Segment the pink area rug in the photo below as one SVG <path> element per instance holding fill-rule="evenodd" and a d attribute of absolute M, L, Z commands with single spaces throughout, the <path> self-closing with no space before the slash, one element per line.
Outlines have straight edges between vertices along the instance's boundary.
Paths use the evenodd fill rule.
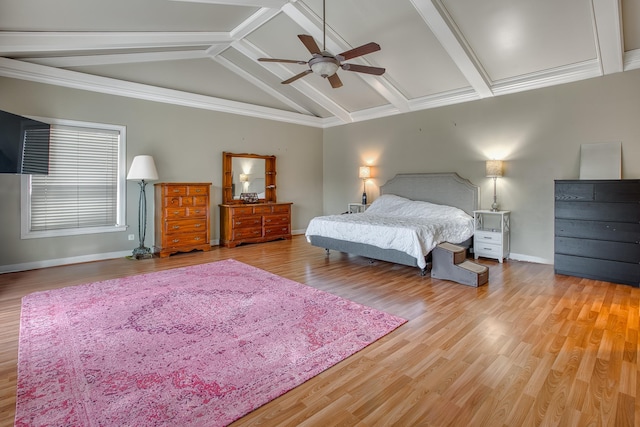
<path fill-rule="evenodd" d="M 226 260 L 207 264 L 82 285 L 28 295 L 22 301 L 17 393 L 16 426 L 215 426 L 226 425 L 302 383 L 363 348 L 403 324 L 405 320 L 306 286 L 234 260 Z"/>

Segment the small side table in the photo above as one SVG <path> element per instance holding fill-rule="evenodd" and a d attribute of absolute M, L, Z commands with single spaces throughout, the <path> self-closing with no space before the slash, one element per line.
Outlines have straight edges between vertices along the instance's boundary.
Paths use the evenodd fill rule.
<path fill-rule="evenodd" d="M 482 257 L 495 258 L 502 264 L 504 258 L 509 258 L 510 248 L 510 211 L 478 210 L 474 212 L 474 258 Z"/>
<path fill-rule="evenodd" d="M 366 210 L 370 205 L 371 204 L 366 204 L 366 205 L 359 203 L 348 203 L 348 208 L 347 212 L 348 214 L 365 212 Z"/>

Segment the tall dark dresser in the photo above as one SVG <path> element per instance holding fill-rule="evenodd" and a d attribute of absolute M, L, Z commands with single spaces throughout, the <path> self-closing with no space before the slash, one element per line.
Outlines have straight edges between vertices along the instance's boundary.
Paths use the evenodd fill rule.
<path fill-rule="evenodd" d="M 640 180 L 556 180 L 555 185 L 555 244 L 554 267 L 556 273 L 631 285 L 639 288 L 640 279 Z"/>

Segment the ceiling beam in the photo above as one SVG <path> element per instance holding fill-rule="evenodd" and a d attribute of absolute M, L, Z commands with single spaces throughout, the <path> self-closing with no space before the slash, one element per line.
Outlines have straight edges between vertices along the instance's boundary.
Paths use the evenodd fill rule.
<path fill-rule="evenodd" d="M 624 54 L 621 9 L 620 0 L 592 0 L 594 23 L 594 38 L 596 41 L 596 47 L 601 64 L 603 74 L 609 74 L 623 71 L 623 58 Z"/>
<path fill-rule="evenodd" d="M 20 60 L 47 66 L 63 68 L 87 66 L 108 65 L 130 63 L 154 62 L 182 60 L 210 58 L 206 50 L 199 50 L 175 51 L 120 54 L 90 55 L 86 55 L 55 57 L 44 57 L 22 58 Z"/>
<path fill-rule="evenodd" d="M 66 53 L 91 50 L 96 51 L 136 49 L 145 48 L 149 49 L 187 47 L 201 47 L 224 43 L 231 43 L 232 40 L 228 32 L 0 32 L 0 55 L 5 56 L 34 53 Z"/>
<path fill-rule="evenodd" d="M 321 128 L 324 124 L 323 120 L 316 117 L 292 112 L 213 97 L 125 81 L 67 70 L 44 66 L 0 57 L 0 76 L 77 89 L 113 95 L 202 109 L 284 122 Z"/>
<path fill-rule="evenodd" d="M 255 7 L 274 8 L 279 9 L 290 0 L 169 0 L 171 1 L 210 4 L 219 5 L 242 6 Z"/>
<path fill-rule="evenodd" d="M 471 86 L 478 94 L 482 98 L 491 97 L 493 94 L 490 85 L 490 80 L 479 61 L 475 56 L 446 10 L 439 0 L 410 0 L 413 5 L 430 29 L 465 77 Z"/>
<path fill-rule="evenodd" d="M 229 32 L 232 39 L 237 40 L 244 38 L 280 13 L 280 9 L 266 8 L 266 7 L 260 9 Z"/>

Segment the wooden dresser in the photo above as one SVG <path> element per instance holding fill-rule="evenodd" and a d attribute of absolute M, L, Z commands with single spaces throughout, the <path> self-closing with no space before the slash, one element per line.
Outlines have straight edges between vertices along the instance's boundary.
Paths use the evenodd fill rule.
<path fill-rule="evenodd" d="M 555 182 L 555 244 L 554 267 L 557 273 L 631 285 L 638 288 L 640 281 L 640 180 L 560 180 Z"/>
<path fill-rule="evenodd" d="M 154 251 L 162 258 L 178 252 L 188 252 L 194 250 L 200 250 L 207 251 L 211 249 L 210 240 L 210 183 L 156 183 L 155 188 L 155 242 Z"/>
<path fill-rule="evenodd" d="M 291 203 L 260 203 L 256 204 L 220 204 L 220 213 L 221 235 L 220 246 L 234 247 L 242 243 L 257 243 L 281 239 L 291 239 Z"/>

